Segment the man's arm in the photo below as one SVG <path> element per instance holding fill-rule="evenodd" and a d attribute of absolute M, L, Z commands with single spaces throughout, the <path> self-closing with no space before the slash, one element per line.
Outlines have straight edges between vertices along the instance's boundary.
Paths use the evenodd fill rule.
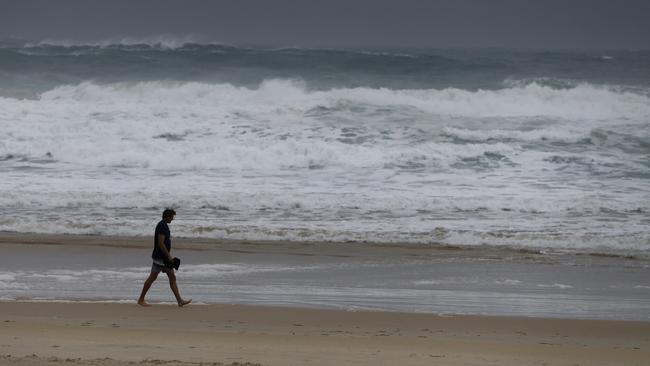
<path fill-rule="evenodd" d="M 173 258 L 167 249 L 164 242 L 165 242 L 165 235 L 163 234 L 159 234 L 157 244 L 161 251 L 165 254 L 167 258 L 171 261 L 173 260 Z"/>

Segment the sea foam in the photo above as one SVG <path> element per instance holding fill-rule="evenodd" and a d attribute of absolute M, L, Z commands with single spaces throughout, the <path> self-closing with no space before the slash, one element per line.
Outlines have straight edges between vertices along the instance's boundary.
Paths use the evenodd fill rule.
<path fill-rule="evenodd" d="M 569 90 L 557 90 L 537 85 L 493 91 L 435 90 L 395 90 L 360 88 L 311 91 L 299 83 L 285 80 L 270 80 L 253 89 L 225 84 L 182 83 L 172 82 L 124 83 L 102 85 L 86 82 L 79 85 L 62 86 L 42 94 L 38 100 L 0 99 L 5 130 L 15 138 L 4 141 L 0 156 L 26 156 L 33 160 L 53 156 L 56 160 L 83 165 L 193 170 L 198 169 L 242 169 L 315 168 L 327 166 L 395 166 L 448 164 L 469 156 L 480 156 L 485 153 L 511 156 L 519 149 L 511 140 L 521 143 L 542 141 L 572 143 L 591 138 L 593 129 L 647 119 L 650 115 L 649 97 L 628 93 L 618 93 L 594 86 L 582 86 Z M 472 142 L 462 147 L 439 140 L 441 136 L 454 137 Z M 166 156 L 159 154 L 163 147 L 172 153 Z M 506 139 L 508 146 L 491 143 Z M 413 145 L 419 139 L 429 140 Z"/>
<path fill-rule="evenodd" d="M 305 82 L 273 78 L 251 88 L 224 83 L 163 81 L 106 83 L 89 82 L 56 87 L 34 99 L 0 98 L 0 122 L 5 136 L 0 141 L 0 164 L 5 178 L 0 183 L 0 203 L 16 213 L 0 220 L 0 230 L 60 232 L 109 234 L 117 224 L 121 234 L 138 234 L 148 227 L 146 216 L 164 206 L 182 207 L 194 218 L 178 228 L 182 235 L 248 239 L 351 240 L 569 246 L 576 248 L 610 246 L 639 250 L 647 247 L 648 188 L 643 182 L 650 173 L 642 159 L 649 130 L 650 100 L 646 95 L 587 84 L 559 89 L 534 83 L 497 90 L 352 88 L 313 89 Z M 41 217 L 43 211 L 64 209 L 72 220 Z M 123 218 L 101 219 L 103 209 L 121 213 Z"/>

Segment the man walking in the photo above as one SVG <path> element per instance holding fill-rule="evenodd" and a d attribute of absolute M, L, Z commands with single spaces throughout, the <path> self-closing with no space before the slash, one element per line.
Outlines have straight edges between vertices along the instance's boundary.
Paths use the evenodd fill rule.
<path fill-rule="evenodd" d="M 145 282 L 140 296 L 138 300 L 138 304 L 145 307 L 152 306 L 145 301 L 146 294 L 161 271 L 168 275 L 170 287 L 176 298 L 179 307 L 189 304 L 192 300 L 184 300 L 180 295 L 177 285 L 174 270 L 171 266 L 167 266 L 166 263 L 173 263 L 174 258 L 171 255 L 171 236 L 168 224 L 172 222 L 176 213 L 173 209 L 165 209 L 162 215 L 162 219 L 156 226 L 154 237 L 154 246 L 152 254 L 153 263 L 150 274 Z"/>

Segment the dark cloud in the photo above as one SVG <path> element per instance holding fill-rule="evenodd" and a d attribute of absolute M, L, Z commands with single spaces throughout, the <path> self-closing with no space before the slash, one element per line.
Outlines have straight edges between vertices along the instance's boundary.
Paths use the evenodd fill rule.
<path fill-rule="evenodd" d="M 644 0 L 526 0 L 236 0 L 130 0 L 93 1 L 89 0 L 24 0 L 18 1 L 0 0 L 0 36 L 40 39 L 98 40 L 108 38 L 165 35 L 194 35 L 205 40 L 248 45 L 324 47 L 517 47 L 543 48 L 650 48 L 650 1 Z"/>

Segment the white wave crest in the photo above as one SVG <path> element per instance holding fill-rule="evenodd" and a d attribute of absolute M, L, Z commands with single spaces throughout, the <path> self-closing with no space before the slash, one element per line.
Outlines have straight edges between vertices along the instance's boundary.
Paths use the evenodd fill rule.
<path fill-rule="evenodd" d="M 131 36 L 119 37 L 114 37 L 96 41 L 81 41 L 69 39 L 45 39 L 38 42 L 30 42 L 25 45 L 26 48 L 40 47 L 45 46 L 76 47 L 96 47 L 105 48 L 119 46 L 135 46 L 142 45 L 154 48 L 170 50 L 178 49 L 190 44 L 215 45 L 221 45 L 222 43 L 211 41 L 207 41 L 205 37 L 196 35 L 187 35 L 183 36 L 175 35 L 152 35 L 150 36 L 135 37 Z"/>
<path fill-rule="evenodd" d="M 28 160 L 55 160 L 90 166 L 193 170 L 210 169 L 259 169 L 273 171 L 279 168 L 299 168 L 318 169 L 329 166 L 364 167 L 425 167 L 454 165 L 461 158 L 487 166 L 516 162 L 519 150 L 516 144 L 496 144 L 488 139 L 527 141 L 547 140 L 569 142 L 589 137 L 590 131 L 602 121 L 615 125 L 617 120 L 643 124 L 650 115 L 650 101 L 648 97 L 630 93 L 621 93 L 586 85 L 567 90 L 557 90 L 535 84 L 495 91 L 435 90 L 399 90 L 363 88 L 311 90 L 304 83 L 290 80 L 267 80 L 254 89 L 227 84 L 183 83 L 168 81 L 104 84 L 88 83 L 61 86 L 44 93 L 36 100 L 0 99 L 0 118 L 4 131 L 14 137 L 0 144 L 0 157 L 21 156 Z M 441 141 L 435 136 L 450 136 L 475 142 L 459 149 L 457 144 Z M 169 154 L 161 154 L 164 148 Z"/>
<path fill-rule="evenodd" d="M 233 103 L 253 108 L 261 104 L 271 104 L 293 108 L 303 112 L 309 108 L 321 105 L 332 107 L 338 101 L 379 106 L 402 106 L 415 108 L 423 112 L 436 115 L 480 118 L 545 117 L 576 119 L 642 118 L 650 116 L 650 98 L 644 95 L 587 84 L 578 85 L 572 88 L 558 89 L 534 83 L 497 90 L 485 90 L 471 91 L 453 88 L 418 90 L 402 90 L 363 88 L 342 88 L 323 91 L 312 91 L 299 81 L 274 79 L 263 82 L 255 89 L 234 86 L 230 84 L 185 83 L 160 81 L 156 82 L 122 83 L 103 85 L 86 82 L 76 85 L 62 86 L 42 94 L 41 100 L 67 100 L 71 102 L 142 103 L 153 105 L 172 102 L 181 107 L 188 105 Z"/>

